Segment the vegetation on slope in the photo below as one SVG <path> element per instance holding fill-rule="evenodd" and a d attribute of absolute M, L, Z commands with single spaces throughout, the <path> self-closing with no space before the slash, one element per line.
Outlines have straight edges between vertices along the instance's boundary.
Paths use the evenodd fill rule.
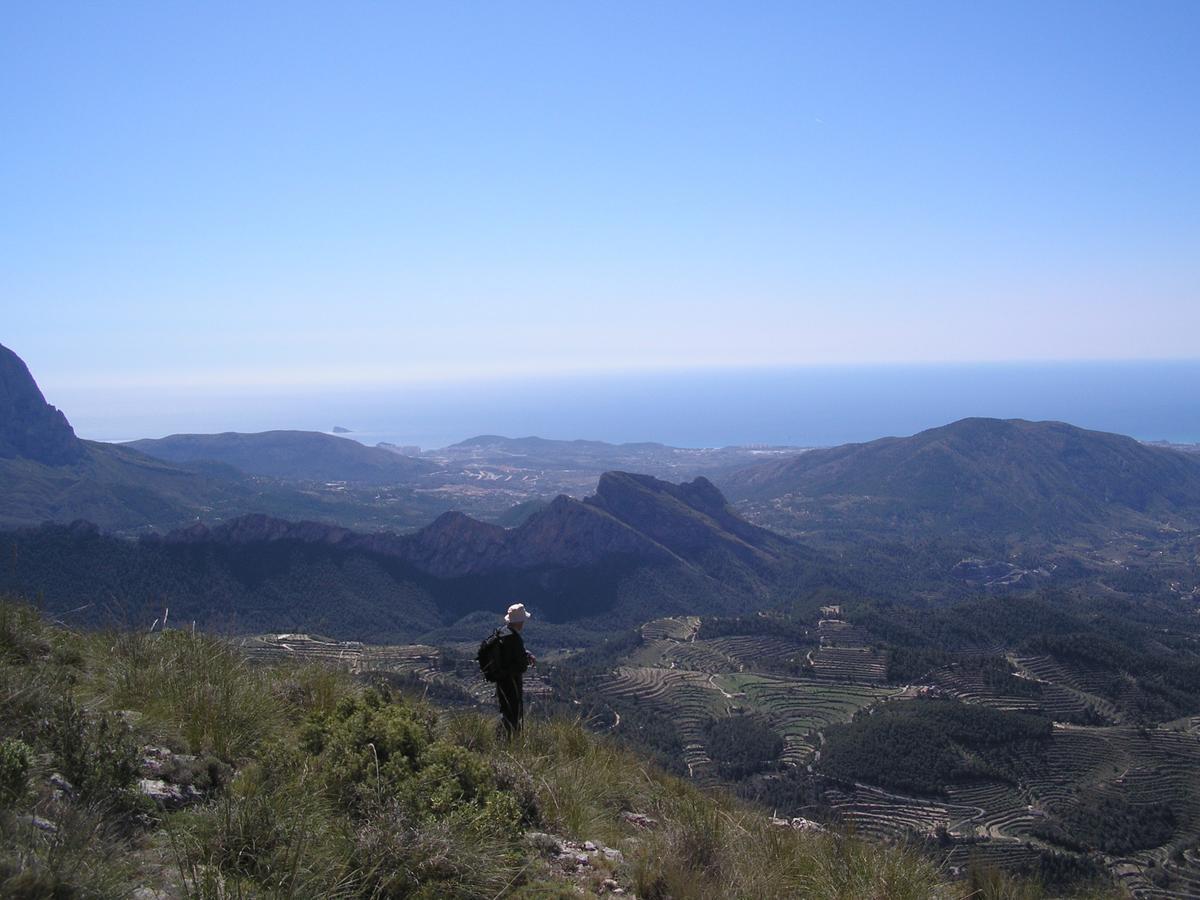
<path fill-rule="evenodd" d="M 735 715 L 711 720 L 705 725 L 704 732 L 707 752 L 717 765 L 718 772 L 722 778 L 733 781 L 740 780 L 766 769 L 777 762 L 783 750 L 784 743 L 763 717 L 756 715 Z"/>
<path fill-rule="evenodd" d="M 1091 689 L 1114 703 L 1135 722 L 1161 722 L 1200 711 L 1200 660 L 1195 651 L 1195 615 L 1175 599 L 1140 598 L 1128 599 L 1046 590 L 1031 595 L 1005 598 L 1002 603 L 983 597 L 939 607 L 921 608 L 887 604 L 858 603 L 853 610 L 854 620 L 889 649 L 888 679 L 898 684 L 920 680 L 932 669 L 953 662 L 964 664 L 956 650 L 971 650 L 992 658 L 969 663 L 984 670 L 985 680 L 1011 694 L 1033 695 L 1031 687 L 1005 675 L 1006 664 L 996 656 L 995 648 L 1002 647 L 1027 656 L 1047 655 L 1078 670 L 1101 675 L 1088 680 Z"/>
<path fill-rule="evenodd" d="M 184 897 L 562 897 L 600 891 L 609 876 L 644 898 L 772 897 L 911 898 L 965 896 L 973 887 L 943 885 L 934 865 L 908 850 L 772 826 L 760 810 L 708 794 L 650 767 L 636 755 L 563 720 L 531 722 L 520 740 L 501 743 L 491 720 L 475 713 L 447 713 L 383 687 L 364 685 L 327 669 L 254 666 L 220 639 L 184 631 L 77 633 L 49 625 L 27 606 L 0 603 L 0 802 L 0 893 L 7 897 L 126 897 L 139 885 Z M 534 831 L 603 842 L 622 852 L 581 874 L 565 872 L 541 851 Z M 149 756 L 166 764 L 156 784 L 187 784 L 183 802 L 151 802 L 139 781 Z M 1012 883 L 1001 878 L 979 896 L 1016 896 Z M 623 812 L 648 817 L 634 825 Z"/>
<path fill-rule="evenodd" d="M 765 518 L 775 520 L 781 512 L 793 514 L 793 522 L 808 532 L 854 528 L 877 533 L 1039 537 L 1057 539 L 1068 536 L 1101 534 L 1115 528 L 1155 530 L 1163 521 L 1194 524 L 1200 493 L 1200 464 L 1187 454 L 1141 444 L 1129 437 L 1077 428 L 1063 423 L 969 418 L 913 435 L 816 450 L 751 466 L 720 479 L 731 498 L 758 501 Z"/>
<path fill-rule="evenodd" d="M 850 781 L 864 780 L 887 787 L 927 794 L 943 794 L 949 785 L 973 779 L 1010 779 L 1010 764 L 1022 755 L 1036 754 L 1038 744 L 1047 740 L 1051 730 L 1050 720 L 1029 714 L 1008 712 L 944 700 L 917 700 L 906 703 L 889 704 L 867 715 L 860 714 L 851 724 L 830 727 L 822 754 L 821 770 L 830 775 Z"/>
<path fill-rule="evenodd" d="M 1098 848 L 1104 852 L 1121 855 L 1166 844 L 1174 835 L 1179 824 L 1173 810 L 1166 804 L 1133 803 L 1122 797 L 1091 794 L 1082 797 L 1048 821 L 1037 823 L 1032 830 L 1035 835 L 1072 850 L 1078 851 Z"/>

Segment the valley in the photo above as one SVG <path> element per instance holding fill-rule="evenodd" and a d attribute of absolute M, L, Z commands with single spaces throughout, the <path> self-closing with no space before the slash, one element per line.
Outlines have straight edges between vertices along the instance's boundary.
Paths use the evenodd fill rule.
<path fill-rule="evenodd" d="M 1151 721 L 1133 696 L 1101 682 L 1113 675 L 1059 655 L 1033 655 L 1000 647 L 954 653 L 954 659 L 901 683 L 887 677 L 891 651 L 834 605 L 824 607 L 810 621 L 761 615 L 740 619 L 689 616 L 655 619 L 603 646 L 568 655 L 530 672 L 526 688 L 533 715 L 572 709 L 596 730 L 654 750 L 681 774 L 702 785 L 725 786 L 763 804 L 784 821 L 796 817 L 882 841 L 924 843 L 952 874 L 985 864 L 1064 885 L 1103 871 L 1137 898 L 1190 897 L 1200 883 L 1195 841 L 1200 831 L 1200 711 L 1167 721 Z M 440 649 L 427 645 L 381 646 L 292 635 L 259 636 L 243 643 L 253 659 L 321 660 L 353 672 L 401 679 L 445 703 L 490 707 L 493 689 L 479 677 L 468 643 Z M 739 725 L 739 747 L 709 746 L 714 722 L 763 723 L 779 740 L 776 756 L 754 759 L 753 729 Z M 926 733 L 952 737 L 945 747 Z"/>
<path fill-rule="evenodd" d="M 535 615 L 527 637 L 541 660 L 525 681 L 531 716 L 542 722 L 573 721 L 706 791 L 736 793 L 765 821 L 917 848 L 947 877 L 973 879 L 994 867 L 1061 893 L 1108 881 L 1135 898 L 1194 897 L 1200 865 L 1200 456 L 1054 422 L 966 419 L 908 437 L 801 452 L 780 447 L 685 450 L 657 445 L 482 437 L 418 456 L 313 433 L 186 435 L 133 447 L 81 442 L 13 354 L 0 359 L 13 413 L 0 425 L 0 596 L 31 599 L 61 628 L 134 634 L 165 626 L 224 636 L 240 655 L 273 670 L 335 671 L 465 713 L 490 712 L 495 699 L 472 656 L 506 604 L 519 598 Z"/>

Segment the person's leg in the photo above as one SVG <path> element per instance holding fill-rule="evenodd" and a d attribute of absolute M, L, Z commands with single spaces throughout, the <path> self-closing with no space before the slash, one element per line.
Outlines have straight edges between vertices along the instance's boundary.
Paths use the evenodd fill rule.
<path fill-rule="evenodd" d="M 501 716 L 502 724 L 505 734 L 510 737 L 518 730 L 520 713 L 520 693 L 519 686 L 509 679 L 497 681 L 497 695 Z"/>

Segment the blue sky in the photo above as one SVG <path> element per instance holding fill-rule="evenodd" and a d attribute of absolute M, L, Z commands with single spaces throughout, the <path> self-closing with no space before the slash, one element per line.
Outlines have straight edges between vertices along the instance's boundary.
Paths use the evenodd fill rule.
<path fill-rule="evenodd" d="M 160 404 L 180 390 L 243 391 L 368 386 L 575 372 L 731 366 L 1079 359 L 1195 358 L 1200 324 L 1200 3 L 1044 3 L 202 3 L 7 4 L 0 39 L 0 341 L 26 358 L 51 398 L 152 387 Z"/>

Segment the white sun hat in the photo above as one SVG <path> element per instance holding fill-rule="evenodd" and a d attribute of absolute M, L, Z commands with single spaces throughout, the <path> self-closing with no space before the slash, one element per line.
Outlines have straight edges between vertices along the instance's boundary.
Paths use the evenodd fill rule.
<path fill-rule="evenodd" d="M 505 622 L 510 624 L 523 622 L 531 618 L 531 614 L 527 611 L 522 603 L 516 603 L 509 607 L 505 616 Z"/>

